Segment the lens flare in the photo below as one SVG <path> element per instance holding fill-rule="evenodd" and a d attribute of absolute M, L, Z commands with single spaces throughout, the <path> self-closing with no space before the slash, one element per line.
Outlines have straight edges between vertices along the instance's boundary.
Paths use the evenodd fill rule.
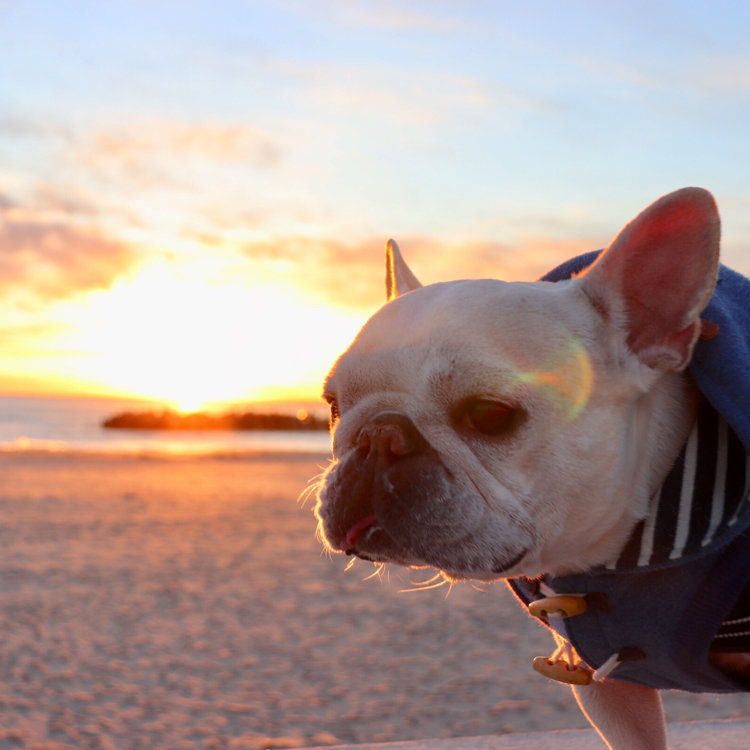
<path fill-rule="evenodd" d="M 590 358 L 582 344 L 575 338 L 568 338 L 554 354 L 549 364 L 538 369 L 518 372 L 516 376 L 520 383 L 538 387 L 564 414 L 567 421 L 571 421 L 577 418 L 588 402 L 593 386 L 594 378 L 593 369 Z"/>

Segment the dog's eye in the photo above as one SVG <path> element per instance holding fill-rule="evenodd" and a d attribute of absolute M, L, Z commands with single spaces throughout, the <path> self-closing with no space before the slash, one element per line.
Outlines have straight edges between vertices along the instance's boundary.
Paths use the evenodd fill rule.
<path fill-rule="evenodd" d="M 328 399 L 330 410 L 330 425 L 332 429 L 340 418 L 340 414 L 338 404 L 335 399 L 331 398 L 332 399 Z"/>
<path fill-rule="evenodd" d="M 463 425 L 483 435 L 496 436 L 508 433 L 517 424 L 518 411 L 508 404 L 490 399 L 476 398 L 464 403 L 461 408 L 459 421 Z"/>

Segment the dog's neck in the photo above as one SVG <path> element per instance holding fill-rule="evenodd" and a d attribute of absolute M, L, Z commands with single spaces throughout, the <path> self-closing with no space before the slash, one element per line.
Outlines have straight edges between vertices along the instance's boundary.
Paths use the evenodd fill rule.
<path fill-rule="evenodd" d="M 628 449 L 633 476 L 642 475 L 642 486 L 647 490 L 649 498 L 660 487 L 686 441 L 697 417 L 700 394 L 691 377 L 685 373 L 667 373 L 637 403 L 633 413 L 631 439 Z"/>
<path fill-rule="evenodd" d="M 582 571 L 605 564 L 616 558 L 624 548 L 635 525 L 647 515 L 651 499 L 661 486 L 683 447 L 697 418 L 700 394 L 691 377 L 684 373 L 668 373 L 634 403 L 625 431 L 626 435 L 619 465 L 615 470 L 618 476 L 613 491 L 624 498 L 620 505 L 622 511 L 615 523 L 597 540 L 586 539 L 587 553 L 584 560 L 578 552 L 568 561 L 560 560 L 560 549 L 555 549 L 556 563 L 544 568 L 551 575 L 563 575 Z M 574 550 L 583 547 L 582 542 L 569 545 Z"/>
<path fill-rule="evenodd" d="M 613 534 L 617 540 L 617 553 L 622 550 L 634 525 L 645 515 L 651 499 L 661 486 L 683 447 L 696 420 L 700 398 L 700 394 L 691 377 L 685 373 L 669 373 L 663 377 L 635 404 L 630 421 L 626 450 L 623 459 L 621 475 L 623 487 L 632 487 L 635 494 L 633 501 L 623 519 L 619 529 L 614 530 Z"/>

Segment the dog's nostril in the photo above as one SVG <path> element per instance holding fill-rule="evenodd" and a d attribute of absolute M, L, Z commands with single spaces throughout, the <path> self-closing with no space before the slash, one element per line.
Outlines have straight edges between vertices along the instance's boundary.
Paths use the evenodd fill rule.
<path fill-rule="evenodd" d="M 399 458 L 425 449 L 428 445 L 413 423 L 407 416 L 394 412 L 382 412 L 375 417 L 366 425 L 362 429 L 358 437 L 357 446 L 363 458 L 368 456 L 373 449 L 380 455 L 386 457 Z"/>
<path fill-rule="evenodd" d="M 357 439 L 357 447 L 362 457 L 365 458 L 369 454 L 372 442 L 369 431 L 364 427 L 360 432 Z"/>
<path fill-rule="evenodd" d="M 398 425 L 384 425 L 380 431 L 380 436 L 382 440 L 382 447 L 393 455 L 400 456 L 408 455 L 414 450 L 414 446 L 407 436 Z"/>
<path fill-rule="evenodd" d="M 389 457 L 398 457 L 407 455 L 412 452 L 413 447 L 407 437 L 397 425 L 367 425 L 360 433 L 358 439 L 358 450 L 364 459 L 373 451 L 382 456 Z"/>

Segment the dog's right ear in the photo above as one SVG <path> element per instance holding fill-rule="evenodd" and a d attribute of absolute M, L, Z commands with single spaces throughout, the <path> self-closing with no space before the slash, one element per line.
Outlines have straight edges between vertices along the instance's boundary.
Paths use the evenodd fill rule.
<path fill-rule="evenodd" d="M 718 272 L 720 225 L 718 210 L 711 193 L 699 188 L 684 188 L 660 198 L 626 226 L 580 280 L 583 289 L 597 309 L 626 330 L 628 347 L 645 365 L 657 370 L 682 370 L 687 366 L 701 329 L 700 315 L 711 297 Z"/>
<path fill-rule="evenodd" d="M 390 238 L 386 245 L 386 292 L 387 302 L 395 298 L 422 286 L 406 264 L 395 241 Z"/>

